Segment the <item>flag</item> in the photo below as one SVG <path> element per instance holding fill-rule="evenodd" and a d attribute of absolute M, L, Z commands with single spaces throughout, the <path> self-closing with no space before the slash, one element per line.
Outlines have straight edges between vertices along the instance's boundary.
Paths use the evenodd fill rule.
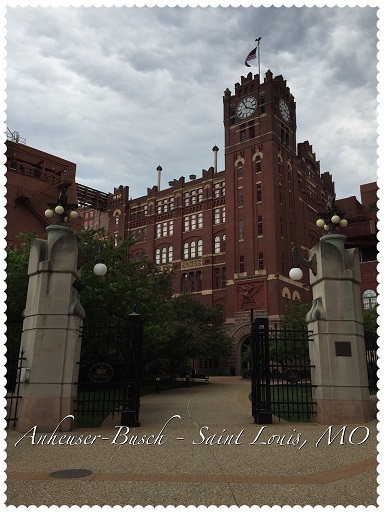
<path fill-rule="evenodd" d="M 250 67 L 251 67 L 250 64 L 248 64 L 249 61 L 255 59 L 256 57 L 256 52 L 257 48 L 254 48 L 248 55 L 245 61 L 245 66 Z"/>

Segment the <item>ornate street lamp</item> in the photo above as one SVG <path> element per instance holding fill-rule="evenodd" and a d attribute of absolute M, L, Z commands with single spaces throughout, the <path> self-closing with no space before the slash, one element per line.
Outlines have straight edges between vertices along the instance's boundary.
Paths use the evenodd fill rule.
<path fill-rule="evenodd" d="M 335 204 L 335 200 L 336 196 L 334 196 L 327 202 L 327 211 L 318 213 L 319 218 L 316 223 L 316 227 L 322 228 L 330 234 L 333 234 L 337 232 L 336 229 L 338 227 L 344 228 L 348 226 L 348 221 L 344 218 L 345 212 L 342 212 Z"/>
<path fill-rule="evenodd" d="M 60 185 L 60 192 L 59 197 L 57 202 L 53 203 L 48 203 L 49 208 L 45 211 L 45 216 L 48 218 L 52 218 L 56 212 L 58 216 L 58 220 L 55 224 L 65 225 L 68 219 L 68 215 L 72 219 L 76 219 L 79 215 L 77 211 L 78 205 L 77 203 L 68 203 L 67 189 L 71 186 L 71 182 L 67 181 L 63 181 Z"/>
<path fill-rule="evenodd" d="M 344 218 L 345 212 L 342 212 L 335 204 L 335 195 L 327 202 L 327 211 L 318 213 L 319 218 L 316 223 L 316 226 L 320 228 L 324 228 L 328 235 L 332 235 L 337 234 L 337 227 L 346 228 L 349 222 Z M 293 280 L 298 281 L 303 277 L 303 272 L 299 267 L 299 263 L 304 266 L 310 268 L 315 276 L 317 275 L 317 266 L 316 255 L 314 254 L 310 260 L 305 260 L 298 251 L 296 247 L 293 247 L 292 252 L 292 259 L 293 263 L 292 268 L 289 273 L 289 277 Z"/>
<path fill-rule="evenodd" d="M 299 266 L 299 263 L 304 266 L 311 269 L 313 275 L 317 276 L 317 264 L 316 253 L 312 256 L 311 260 L 304 259 L 296 247 L 292 247 L 292 267 L 289 273 L 289 276 L 292 280 L 297 281 L 301 280 L 303 276 L 303 272 Z"/>

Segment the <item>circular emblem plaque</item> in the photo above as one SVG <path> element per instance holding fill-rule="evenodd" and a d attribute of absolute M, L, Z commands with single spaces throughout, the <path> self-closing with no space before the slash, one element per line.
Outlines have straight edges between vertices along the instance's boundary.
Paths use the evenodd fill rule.
<path fill-rule="evenodd" d="M 111 380 L 114 374 L 112 366 L 106 363 L 96 363 L 91 366 L 88 372 L 89 377 L 92 382 L 99 383 L 105 383 Z"/>
<path fill-rule="evenodd" d="M 301 374 L 300 371 L 292 369 L 290 370 L 285 371 L 284 376 L 285 380 L 288 382 L 293 384 L 298 382 L 301 378 Z"/>

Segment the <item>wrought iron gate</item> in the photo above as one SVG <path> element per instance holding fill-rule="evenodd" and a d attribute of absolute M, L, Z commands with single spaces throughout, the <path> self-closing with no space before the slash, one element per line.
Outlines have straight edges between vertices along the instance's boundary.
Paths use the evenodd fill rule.
<path fill-rule="evenodd" d="M 252 366 L 252 414 L 256 423 L 272 423 L 272 416 L 291 421 L 312 421 L 316 413 L 315 409 L 316 403 L 312 397 L 311 370 L 308 343 L 310 335 L 306 329 L 292 329 L 276 324 L 270 325 L 267 318 L 257 318 L 252 321 L 251 340 Z"/>
<path fill-rule="evenodd" d="M 81 357 L 79 363 L 79 375 L 77 385 L 77 400 L 75 400 L 74 412 L 78 425 L 85 426 L 99 426 L 108 415 L 121 414 L 120 425 L 133 426 L 139 426 L 141 357 L 142 339 L 142 321 L 140 315 L 134 313 L 129 315 L 127 320 L 112 319 L 102 322 L 85 319 L 82 329 L 82 338 Z"/>

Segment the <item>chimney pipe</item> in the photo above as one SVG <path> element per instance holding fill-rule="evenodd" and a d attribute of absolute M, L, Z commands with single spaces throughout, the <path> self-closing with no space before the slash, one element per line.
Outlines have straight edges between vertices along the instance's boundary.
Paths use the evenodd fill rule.
<path fill-rule="evenodd" d="M 217 153 L 219 150 L 219 148 L 215 145 L 212 149 L 212 150 L 214 153 L 214 172 L 216 175 L 217 171 Z"/>
<path fill-rule="evenodd" d="M 161 175 L 162 167 L 159 165 L 157 168 L 158 175 L 157 184 L 158 191 L 160 191 Z"/>

